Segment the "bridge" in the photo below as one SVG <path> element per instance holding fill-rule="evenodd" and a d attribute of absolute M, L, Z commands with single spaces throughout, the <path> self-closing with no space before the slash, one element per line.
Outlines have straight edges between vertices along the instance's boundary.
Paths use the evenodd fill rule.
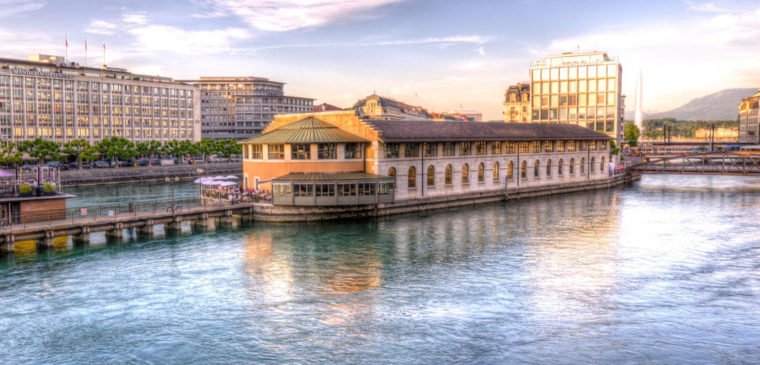
<path fill-rule="evenodd" d="M 702 175 L 723 175 L 746 176 L 760 174 L 760 154 L 736 151 L 731 152 L 726 151 L 722 152 L 710 152 L 687 154 L 665 157 L 657 159 L 651 159 L 628 167 L 628 173 L 633 175 L 648 174 L 679 174 Z"/>
<path fill-rule="evenodd" d="M 90 233 L 105 232 L 107 239 L 112 240 L 118 240 L 122 238 L 125 230 L 134 229 L 139 236 L 153 236 L 155 225 L 163 225 L 164 230 L 168 233 L 181 231 L 183 222 L 189 222 L 201 229 L 213 229 L 218 219 L 223 224 L 233 227 L 237 226 L 241 218 L 249 218 L 253 216 L 254 208 L 257 203 L 247 203 L 231 204 L 227 202 L 184 208 L 171 208 L 149 211 L 138 211 L 106 216 L 78 217 L 30 223 L 10 224 L 0 226 L 0 255 L 14 253 L 14 243 L 20 241 L 36 241 L 38 249 L 47 249 L 53 247 L 55 238 L 71 236 L 74 244 L 86 244 L 90 242 Z"/>

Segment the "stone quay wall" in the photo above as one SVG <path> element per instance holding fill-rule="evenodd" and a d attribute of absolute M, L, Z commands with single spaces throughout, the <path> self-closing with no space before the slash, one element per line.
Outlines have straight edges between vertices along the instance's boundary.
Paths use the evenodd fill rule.
<path fill-rule="evenodd" d="M 63 186 L 80 186 L 139 182 L 162 181 L 167 177 L 172 178 L 178 177 L 182 179 L 194 179 L 200 176 L 233 175 L 242 175 L 242 164 L 239 162 L 225 163 L 208 163 L 193 165 L 180 165 L 113 168 L 72 170 L 61 171 L 60 181 Z M 28 179 L 36 178 L 37 174 L 31 171 L 23 174 L 23 178 Z M 203 173 L 199 174 L 197 169 L 202 169 Z M 42 174 L 47 178 L 47 171 Z"/>

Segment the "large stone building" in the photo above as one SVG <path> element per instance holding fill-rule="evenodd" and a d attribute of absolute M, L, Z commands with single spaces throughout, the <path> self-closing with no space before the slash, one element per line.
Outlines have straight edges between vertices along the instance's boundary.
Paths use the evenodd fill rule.
<path fill-rule="evenodd" d="M 739 142 L 748 143 L 756 143 L 760 144 L 760 117 L 759 113 L 760 109 L 760 90 L 755 94 L 743 99 L 739 105 L 738 121 L 739 127 Z"/>
<path fill-rule="evenodd" d="M 39 138 L 60 142 L 76 139 L 85 139 L 92 143 L 114 136 L 123 137 L 133 141 L 157 140 L 164 141 L 177 139 L 196 141 L 200 139 L 200 128 L 199 95 L 192 85 L 175 82 L 170 78 L 135 74 L 123 69 L 104 66 L 100 68 L 86 67 L 65 60 L 59 56 L 35 55 L 26 60 L 0 58 L 0 142 L 17 142 Z"/>
<path fill-rule="evenodd" d="M 515 122 L 531 122 L 530 99 L 530 83 L 517 83 L 517 84 L 509 86 L 505 93 L 504 110 L 504 121 L 508 123 Z"/>
<path fill-rule="evenodd" d="M 313 111 L 313 103 L 314 99 L 284 95 L 284 83 L 269 80 L 265 78 L 255 77 L 202 77 L 198 80 L 187 81 L 200 87 L 201 119 L 201 132 L 202 138 L 220 139 L 244 139 L 261 133 L 273 119 L 274 115 L 282 113 L 303 113 Z"/>
<path fill-rule="evenodd" d="M 531 65 L 530 72 L 531 122 L 576 124 L 597 131 L 602 131 L 615 139 L 622 140 L 624 125 L 624 105 L 622 100 L 621 87 L 622 67 L 618 60 L 610 57 L 604 52 L 595 51 L 586 53 L 564 53 L 560 55 L 549 56 Z"/>
<path fill-rule="evenodd" d="M 368 119 L 385 120 L 426 120 L 431 119 L 430 114 L 423 108 L 418 106 L 414 106 L 395 100 L 386 97 L 382 97 L 376 94 L 373 94 L 357 101 L 352 108 L 357 112 L 360 117 Z"/>
<path fill-rule="evenodd" d="M 274 205 L 361 205 L 440 196 L 459 196 L 475 193 L 504 193 L 505 189 L 586 183 L 608 179 L 610 156 L 608 136 L 574 125 L 514 123 L 483 123 L 383 120 L 365 120 L 353 111 L 279 115 L 262 135 L 242 141 L 244 185 L 248 188 L 274 191 Z"/>

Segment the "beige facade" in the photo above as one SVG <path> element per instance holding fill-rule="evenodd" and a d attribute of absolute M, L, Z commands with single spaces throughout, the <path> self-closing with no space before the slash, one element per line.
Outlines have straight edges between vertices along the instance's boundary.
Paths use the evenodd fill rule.
<path fill-rule="evenodd" d="M 597 131 L 601 131 L 618 140 L 622 140 L 624 107 L 622 100 L 621 87 L 622 67 L 618 60 L 610 57 L 604 52 L 594 52 L 584 53 L 564 53 L 560 55 L 546 57 L 541 61 L 533 63 L 530 68 L 531 121 L 543 123 L 559 123 L 576 124 Z"/>
<path fill-rule="evenodd" d="M 29 61 L 14 59 L 0 59 L 0 140 L 16 142 L 38 138 L 60 142 L 76 139 L 85 139 L 92 143 L 114 136 L 122 137 L 134 141 L 200 140 L 199 96 L 194 86 L 175 82 L 169 78 L 134 74 L 118 68 L 87 68 L 74 63 L 66 63 L 58 56 L 35 55 Z"/>
<path fill-rule="evenodd" d="M 519 83 L 508 87 L 505 93 L 504 110 L 504 121 L 508 123 L 513 122 L 531 122 L 530 99 L 530 83 Z"/>
<path fill-rule="evenodd" d="M 743 99 L 739 106 L 738 120 L 739 122 L 739 142 L 748 143 L 756 143 L 760 144 L 760 91 L 749 97 Z"/>

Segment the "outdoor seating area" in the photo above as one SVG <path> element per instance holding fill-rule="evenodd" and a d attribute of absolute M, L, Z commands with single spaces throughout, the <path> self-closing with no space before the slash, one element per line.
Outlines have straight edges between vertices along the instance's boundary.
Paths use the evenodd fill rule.
<path fill-rule="evenodd" d="M 204 201 L 216 203 L 229 203 L 234 204 L 246 202 L 271 202 L 272 198 L 271 193 L 267 191 L 250 189 L 246 189 L 236 181 L 239 177 L 232 175 L 226 176 L 205 177 L 194 180 L 194 183 L 199 184 L 201 197 Z"/>

